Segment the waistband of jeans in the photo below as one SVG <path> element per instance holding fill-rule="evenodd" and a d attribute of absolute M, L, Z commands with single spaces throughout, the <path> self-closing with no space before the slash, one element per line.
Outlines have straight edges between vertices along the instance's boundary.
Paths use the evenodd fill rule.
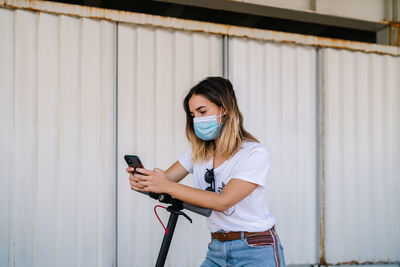
<path fill-rule="evenodd" d="M 219 241 L 222 242 L 240 239 L 246 237 L 265 236 L 271 236 L 273 231 L 275 234 L 275 230 L 274 225 L 273 227 L 266 231 L 262 232 L 219 232 L 211 233 L 211 238 Z"/>

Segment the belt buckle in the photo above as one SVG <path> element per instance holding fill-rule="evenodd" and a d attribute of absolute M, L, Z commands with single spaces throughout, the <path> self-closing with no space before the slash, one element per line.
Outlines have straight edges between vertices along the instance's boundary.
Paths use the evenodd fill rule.
<path fill-rule="evenodd" d="M 224 239 L 222 241 L 222 238 L 217 239 L 221 242 L 225 242 L 227 239 L 226 233 L 220 233 L 219 236 L 220 238 L 221 235 L 220 234 L 222 234 Z"/>

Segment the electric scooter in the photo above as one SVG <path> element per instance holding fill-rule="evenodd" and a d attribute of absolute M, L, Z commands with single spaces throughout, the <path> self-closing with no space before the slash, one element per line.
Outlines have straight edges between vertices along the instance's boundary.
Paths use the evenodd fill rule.
<path fill-rule="evenodd" d="M 139 192 L 149 196 L 150 197 L 159 201 L 162 203 L 171 204 L 166 210 L 171 213 L 168 222 L 166 230 L 159 253 L 155 267 L 163 267 L 166 259 L 173 235 L 177 221 L 179 216 L 182 215 L 192 223 L 192 219 L 186 214 L 181 210 L 186 209 L 198 214 L 208 217 L 211 215 L 212 211 L 211 209 L 198 207 L 182 201 L 178 199 L 174 198 L 168 194 L 163 193 Z"/>

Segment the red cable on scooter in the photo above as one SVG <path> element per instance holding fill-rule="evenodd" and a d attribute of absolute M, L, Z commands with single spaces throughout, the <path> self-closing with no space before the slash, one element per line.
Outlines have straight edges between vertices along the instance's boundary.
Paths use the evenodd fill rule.
<path fill-rule="evenodd" d="M 157 205 L 154 207 L 154 211 L 157 218 L 161 224 L 165 231 L 165 235 L 169 234 L 168 233 L 168 228 L 166 228 L 161 220 L 158 215 L 156 209 L 158 207 L 162 208 L 167 209 L 166 207 L 159 205 Z"/>

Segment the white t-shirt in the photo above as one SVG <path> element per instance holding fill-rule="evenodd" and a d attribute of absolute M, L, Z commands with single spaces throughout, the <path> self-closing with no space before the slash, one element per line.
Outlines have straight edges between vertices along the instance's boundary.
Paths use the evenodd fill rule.
<path fill-rule="evenodd" d="M 224 162 L 214 170 L 215 188 L 217 193 L 220 193 L 225 185 L 233 178 L 239 179 L 253 183 L 258 184 L 258 187 L 247 197 L 224 212 L 212 211 L 212 215 L 208 219 L 208 227 L 211 232 L 224 231 L 236 231 L 261 232 L 270 229 L 275 223 L 275 219 L 270 213 L 267 204 L 265 194 L 265 188 L 270 165 L 269 153 L 266 147 L 256 142 L 249 142 L 245 141 L 239 151 L 232 157 Z M 213 165 L 213 158 L 208 161 L 197 162 L 193 164 L 191 148 L 189 147 L 179 159 L 180 164 L 189 172 L 193 174 L 195 187 L 201 189 L 205 189 L 211 185 L 205 181 L 204 176 L 207 170 L 205 169 L 212 169 Z"/>

